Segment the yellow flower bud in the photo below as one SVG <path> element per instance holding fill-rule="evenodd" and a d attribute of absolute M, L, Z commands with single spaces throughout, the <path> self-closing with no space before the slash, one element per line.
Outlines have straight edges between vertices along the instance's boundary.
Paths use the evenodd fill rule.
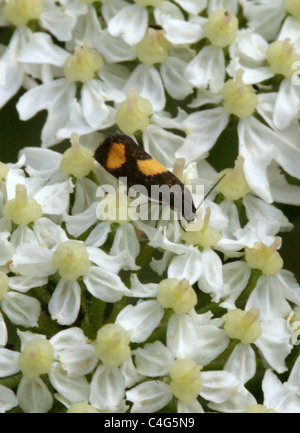
<path fill-rule="evenodd" d="M 245 196 L 251 189 L 247 183 L 243 172 L 244 158 L 241 156 L 239 156 L 235 163 L 235 167 L 232 169 L 226 169 L 222 171 L 219 176 L 219 180 L 225 173 L 226 175 L 220 183 L 216 186 L 216 190 L 220 192 L 227 198 L 233 200 L 237 200 Z"/>
<path fill-rule="evenodd" d="M 40 205 L 35 199 L 27 197 L 27 191 L 26 186 L 21 184 L 17 184 L 16 189 L 15 198 L 10 200 L 4 205 L 3 209 L 3 213 L 5 217 L 11 220 L 16 224 L 28 224 L 37 221 L 42 215 L 42 210 Z"/>
<path fill-rule="evenodd" d="M 288 78 L 291 78 L 295 72 L 293 68 L 294 63 L 300 61 L 300 55 L 296 52 L 294 47 L 289 38 L 287 38 L 283 41 L 277 41 L 270 44 L 267 51 L 267 59 L 270 65 L 271 70 L 276 74 L 281 74 Z"/>
<path fill-rule="evenodd" d="M 285 10 L 293 16 L 299 20 L 300 20 L 300 1 L 298 0 L 283 0 L 283 5 Z"/>
<path fill-rule="evenodd" d="M 95 50 L 89 48 L 88 43 L 84 41 L 83 47 L 75 46 L 74 54 L 70 55 L 65 61 L 64 66 L 64 71 L 66 78 L 73 82 L 85 82 L 94 79 L 96 73 L 102 68 L 104 63 L 101 54 Z"/>
<path fill-rule="evenodd" d="M 275 275 L 283 266 L 283 261 L 280 255 L 276 250 L 281 243 L 281 238 L 277 236 L 273 244 L 269 246 L 267 246 L 261 243 L 256 243 L 253 248 L 245 247 L 245 259 L 253 269 L 259 269 L 265 274 L 271 275 Z"/>
<path fill-rule="evenodd" d="M 70 406 L 67 411 L 67 413 L 99 413 L 99 411 L 91 405 L 87 403 L 83 402 L 79 402 L 71 405 Z"/>
<path fill-rule="evenodd" d="M 35 19 L 39 19 L 40 16 L 44 9 L 44 5 L 43 0 L 9 0 L 5 4 L 3 8 L 3 14 L 5 19 L 11 22 L 16 26 L 21 26 L 26 25 L 30 21 Z"/>
<path fill-rule="evenodd" d="M 185 227 L 186 231 L 180 230 L 182 239 L 188 244 L 197 245 L 203 248 L 211 248 L 217 244 L 221 238 L 220 232 L 213 228 L 208 226 L 211 212 L 209 207 L 203 220 L 201 217 L 201 214 L 199 214 L 198 219 L 195 223 L 191 223 Z"/>
<path fill-rule="evenodd" d="M 260 313 L 258 309 L 254 308 L 248 311 L 244 311 L 239 309 L 232 310 L 228 312 L 225 316 L 225 323 L 224 328 L 230 338 L 238 339 L 245 344 L 249 344 L 253 343 L 261 336 L 262 332 L 261 326 L 258 319 Z"/>
<path fill-rule="evenodd" d="M 142 40 L 135 46 L 135 50 L 139 60 L 144 63 L 149 65 L 153 65 L 157 63 L 163 63 L 167 58 L 171 47 L 171 43 L 164 38 L 165 32 L 164 30 L 156 30 L 150 27 Z"/>
<path fill-rule="evenodd" d="M 95 349 L 96 356 L 102 361 L 104 365 L 112 367 L 118 367 L 129 358 L 130 354 L 130 340 L 128 332 L 121 326 L 116 324 L 107 324 L 98 331 L 96 340 Z"/>
<path fill-rule="evenodd" d="M 164 0 L 134 0 L 135 2 L 141 6 L 145 7 L 147 6 L 151 6 L 155 7 L 160 5 Z"/>
<path fill-rule="evenodd" d="M 204 26 L 204 36 L 208 38 L 213 45 L 223 48 L 231 44 L 235 41 L 239 23 L 237 18 L 231 10 L 216 10 L 211 13 L 208 20 Z"/>
<path fill-rule="evenodd" d="M 275 410 L 271 409 L 267 409 L 264 405 L 256 404 L 257 405 L 252 405 L 247 408 L 246 407 L 245 413 L 278 413 Z"/>
<path fill-rule="evenodd" d="M 53 256 L 53 264 L 57 267 L 60 274 L 62 278 L 72 281 L 76 281 L 80 276 L 85 276 L 88 272 L 90 268 L 91 264 L 89 260 L 88 254 L 84 245 L 78 241 L 74 240 L 69 240 L 59 245 L 56 249 Z"/>
<path fill-rule="evenodd" d="M 173 392 L 176 397 L 183 402 L 191 402 L 197 398 L 202 389 L 201 368 L 203 367 L 190 359 L 182 359 L 180 360 L 176 360 L 173 365 L 169 368 L 171 379 L 170 386 Z"/>
<path fill-rule="evenodd" d="M 0 179 L 4 179 L 7 175 L 9 171 L 9 167 L 5 164 L 1 162 L 0 163 Z"/>
<path fill-rule="evenodd" d="M 147 99 L 143 97 L 136 93 L 135 89 L 129 89 L 128 94 L 126 101 L 122 102 L 119 107 L 118 111 L 115 118 L 115 122 L 122 131 L 127 134 L 132 134 L 137 131 L 145 129 L 150 123 L 149 117 L 153 114 L 153 108 L 151 102 Z"/>
<path fill-rule="evenodd" d="M 81 145 L 80 146 L 79 138 L 78 134 L 74 133 L 71 136 L 71 147 L 64 152 L 61 159 L 60 168 L 64 173 L 73 175 L 74 176 L 80 178 L 88 175 L 93 168 L 95 159 L 94 161 L 93 151 Z"/>
<path fill-rule="evenodd" d="M 22 371 L 23 375 L 29 378 L 34 379 L 38 377 L 42 374 L 46 374 L 50 371 L 54 358 L 54 349 L 50 342 L 42 338 L 38 337 L 33 339 L 26 343 L 21 354 L 19 355 L 18 362 L 18 368 Z"/>
<path fill-rule="evenodd" d="M 164 308 L 172 308 L 175 313 L 179 314 L 188 313 L 197 303 L 197 298 L 196 294 L 194 290 L 190 285 L 187 279 L 183 278 L 180 282 L 177 278 L 170 278 L 161 281 L 158 285 L 158 291 L 157 300 L 161 303 Z"/>
<path fill-rule="evenodd" d="M 241 69 L 237 70 L 236 79 L 231 79 L 226 82 L 223 87 L 221 94 L 224 99 L 224 106 L 228 113 L 233 114 L 240 118 L 250 117 L 254 112 L 258 104 L 258 97 L 255 92 L 252 86 L 244 84 L 242 77 L 245 72 Z"/>
<path fill-rule="evenodd" d="M 0 271 L 0 301 L 1 301 L 6 293 L 7 293 L 9 285 L 9 277 L 2 271 Z"/>

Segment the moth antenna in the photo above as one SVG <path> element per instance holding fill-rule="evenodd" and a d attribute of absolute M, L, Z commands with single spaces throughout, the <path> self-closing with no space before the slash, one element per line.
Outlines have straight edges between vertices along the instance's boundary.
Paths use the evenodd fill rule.
<path fill-rule="evenodd" d="M 200 203 L 197 208 L 197 212 L 198 210 L 201 206 L 205 200 L 211 193 L 216 187 L 224 178 L 226 175 L 225 173 L 211 188 L 206 194 Z"/>

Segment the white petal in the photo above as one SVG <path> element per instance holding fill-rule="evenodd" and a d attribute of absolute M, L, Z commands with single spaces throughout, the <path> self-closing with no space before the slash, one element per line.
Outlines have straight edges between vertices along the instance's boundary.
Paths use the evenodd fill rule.
<path fill-rule="evenodd" d="M 77 346 L 73 346 L 65 349 L 60 352 L 58 360 L 60 361 L 63 368 L 67 373 L 68 377 L 73 378 L 78 378 L 87 374 L 94 370 L 95 367 L 99 360 L 95 355 L 94 346 L 88 343 Z"/>
<path fill-rule="evenodd" d="M 203 272 L 198 282 L 199 287 L 203 292 L 212 294 L 214 302 L 215 300 L 217 303 L 220 297 L 219 291 L 221 294 L 223 290 L 223 283 L 222 262 L 218 255 L 211 249 L 208 248 L 203 250 L 202 256 L 202 260 Z"/>
<path fill-rule="evenodd" d="M 105 104 L 104 97 L 102 93 L 102 83 L 98 80 L 90 80 L 82 86 L 81 94 L 83 113 L 85 119 L 90 126 L 95 130 L 101 129 L 105 121 L 109 116 L 110 112 L 110 108 Z"/>
<path fill-rule="evenodd" d="M 239 381 L 235 377 L 233 374 L 225 371 L 206 371 L 201 373 L 203 387 L 200 395 L 207 400 L 211 401 L 215 403 L 220 403 L 224 402 L 230 398 L 237 390 L 239 385 Z"/>
<path fill-rule="evenodd" d="M 204 9 L 206 8 L 207 4 L 207 0 L 175 0 L 183 9 L 192 14 L 194 14 L 196 15 Z"/>
<path fill-rule="evenodd" d="M 256 360 L 255 353 L 251 346 L 251 345 L 238 344 L 234 349 L 232 353 L 227 361 L 225 365 L 225 370 L 232 373 L 240 382 L 240 383 L 244 384 L 254 377 L 256 370 Z"/>
<path fill-rule="evenodd" d="M 39 244 L 45 246 L 49 249 L 56 248 L 60 244 L 68 240 L 65 232 L 60 225 L 56 224 L 48 218 L 40 218 L 34 225 L 34 232 L 38 240 Z"/>
<path fill-rule="evenodd" d="M 291 79 L 286 78 L 281 83 L 276 101 L 273 117 L 274 122 L 275 126 L 279 129 L 283 129 L 289 126 L 292 121 L 297 118 L 299 111 L 300 103 L 299 105 L 300 93 L 300 86 L 293 84 Z"/>
<path fill-rule="evenodd" d="M 0 349 L 2 346 L 6 346 L 7 342 L 7 337 L 8 337 L 6 325 L 3 317 L 1 313 L 0 314 Z"/>
<path fill-rule="evenodd" d="M 73 186 L 71 180 L 67 180 L 69 181 L 54 184 L 52 185 L 47 185 L 40 189 L 38 193 L 33 197 L 38 201 L 42 208 L 43 213 L 53 215 L 59 215 L 67 211 L 69 206 L 69 198 L 70 194 L 73 190 Z"/>
<path fill-rule="evenodd" d="M 298 305 L 299 307 L 300 303 L 300 287 L 293 273 L 287 270 L 283 269 L 281 269 L 276 275 L 277 280 L 278 280 L 284 295 L 286 299 Z"/>
<path fill-rule="evenodd" d="M 112 273 L 119 273 L 122 267 L 123 253 L 122 253 L 117 256 L 112 256 L 107 254 L 102 250 L 98 248 L 92 247 L 87 247 L 87 251 L 89 256 L 90 261 L 97 265 L 99 268 Z"/>
<path fill-rule="evenodd" d="M 272 202 L 272 199 L 269 182 L 267 178 L 266 171 L 269 164 L 274 157 L 275 153 L 273 145 L 274 141 L 279 139 L 275 133 L 253 117 L 248 117 L 248 118 L 240 120 L 238 127 L 239 143 L 239 154 L 245 158 L 244 168 L 244 172 L 247 182 L 252 189 L 267 202 Z"/>
<path fill-rule="evenodd" d="M 124 295 L 129 295 L 130 293 L 129 289 L 126 287 L 118 275 L 100 268 L 93 266 L 89 271 L 87 275 L 83 279 L 83 280 L 88 290 L 92 295 L 101 300 L 105 302 L 111 302 L 111 303 L 119 301 Z"/>
<path fill-rule="evenodd" d="M 170 386 L 160 381 L 149 381 L 139 385 L 131 390 L 127 391 L 126 396 L 129 401 L 134 402 L 131 410 L 132 413 L 153 413 L 161 409 L 169 403 L 172 398 L 172 392 Z"/>
<path fill-rule="evenodd" d="M 224 85 L 225 75 L 225 60 L 223 50 L 220 48 L 211 45 L 202 49 L 192 61 L 188 65 L 185 71 L 185 76 L 189 82 L 198 88 L 205 89 L 209 87 L 212 93 L 219 93 Z"/>
<path fill-rule="evenodd" d="M 248 26 L 251 28 L 255 28 L 256 32 L 260 33 L 263 36 L 268 40 L 274 40 L 276 37 L 280 27 L 281 22 L 285 15 L 281 0 L 273 0 L 272 2 L 266 1 L 253 2 L 248 0 L 242 0 L 244 14 L 248 20 Z"/>
<path fill-rule="evenodd" d="M 175 57 L 169 57 L 166 61 L 161 64 L 160 70 L 165 87 L 170 96 L 175 99 L 180 100 L 185 98 L 193 92 L 192 87 L 187 81 L 184 76 L 184 72 L 186 68 L 186 62 L 179 58 Z"/>
<path fill-rule="evenodd" d="M 208 15 L 212 12 L 219 9 L 229 9 L 235 14 L 237 13 L 238 7 L 238 1 L 236 0 L 210 0 L 208 3 Z"/>
<path fill-rule="evenodd" d="M 20 51 L 19 57 L 19 61 L 27 63 L 31 63 L 44 64 L 42 63 L 50 64 L 58 66 L 63 66 L 65 59 L 71 54 L 66 51 L 58 46 L 59 45 L 54 44 L 49 34 L 42 32 L 36 32 L 30 37 L 30 42 L 23 47 Z"/>
<path fill-rule="evenodd" d="M 50 275 L 56 272 L 56 268 L 52 262 L 53 251 L 51 251 L 46 248 L 34 245 L 24 244 L 17 247 L 16 252 L 12 259 L 13 261 L 13 266 L 16 271 L 22 275 L 31 277 L 32 276 L 38 275 L 41 277 Z"/>
<path fill-rule="evenodd" d="M 168 271 L 168 278 L 176 278 L 180 280 L 186 278 L 189 282 L 192 286 L 200 277 L 202 273 L 202 269 L 201 254 L 197 248 L 194 248 L 181 255 L 179 255 L 174 257 L 169 266 Z"/>
<path fill-rule="evenodd" d="M 161 21 L 162 26 L 166 32 L 165 38 L 173 44 L 189 44 L 197 42 L 203 37 L 203 31 L 202 26 L 198 23 L 185 21 L 180 19 L 172 18 L 162 14 Z"/>
<path fill-rule="evenodd" d="M 18 402 L 16 397 L 13 391 L 8 388 L 4 386 L 0 385 L 0 413 L 3 413 L 9 410 L 18 405 Z"/>
<path fill-rule="evenodd" d="M 158 290 L 157 284 L 151 283 L 143 284 L 140 282 L 136 273 L 132 273 L 130 278 L 131 282 L 130 289 L 130 295 L 134 297 L 140 297 L 153 298 L 157 296 Z"/>
<path fill-rule="evenodd" d="M 86 246 L 97 247 L 98 247 L 102 246 L 105 242 L 109 233 L 111 232 L 111 227 L 109 221 L 103 221 L 105 222 L 98 223 L 95 228 L 91 231 L 89 235 L 85 241 Z"/>
<path fill-rule="evenodd" d="M 264 320 L 270 320 L 278 318 L 287 318 L 291 311 L 291 308 L 289 304 L 286 300 L 282 292 L 281 287 L 276 277 L 271 275 L 262 275 L 259 279 L 256 286 L 254 290 L 249 297 L 246 305 L 246 309 L 249 310 L 253 307 L 259 309 L 260 313 L 260 317 Z"/>
<path fill-rule="evenodd" d="M 263 355 L 266 360 L 269 364 L 277 373 L 282 373 L 287 370 L 285 363 L 285 358 L 288 356 L 292 349 L 292 346 L 289 342 L 291 337 L 290 333 L 287 328 L 286 321 L 285 319 L 282 319 L 277 319 L 268 320 L 261 322 L 262 330 L 262 335 L 256 342 L 257 347 L 259 348 Z"/>
<path fill-rule="evenodd" d="M 201 405 L 198 401 L 199 400 L 195 400 L 191 402 L 187 403 L 181 402 L 183 401 L 178 400 L 177 408 L 177 412 L 180 413 L 204 413 L 204 411 Z"/>
<path fill-rule="evenodd" d="M 25 293 L 32 288 L 40 287 L 46 284 L 49 278 L 45 277 L 34 277 L 36 276 L 29 277 L 25 277 L 17 276 L 15 277 L 10 277 L 9 283 L 9 287 L 14 290 L 24 293 Z"/>
<path fill-rule="evenodd" d="M 22 36 L 22 32 L 16 30 L 13 35 L 5 52 L 1 59 L 2 65 L 2 71 L 4 67 L 5 75 L 5 85 L 1 84 L 0 103 L 0 107 L 4 106 L 9 99 L 18 91 L 22 83 L 24 75 L 24 69 L 23 65 L 18 62 L 18 55 L 21 44 Z"/>
<path fill-rule="evenodd" d="M 175 153 L 179 147 L 183 144 L 184 140 L 182 137 L 164 129 L 166 126 L 161 127 L 153 124 L 150 124 L 143 132 L 143 142 L 146 153 L 147 152 L 154 158 L 155 158 L 162 164 L 167 167 L 173 168 L 175 161 Z"/>
<path fill-rule="evenodd" d="M 23 377 L 19 385 L 17 393 L 18 403 L 22 410 L 26 413 L 47 413 L 51 409 L 53 402 L 52 395 L 44 383 L 41 378 L 33 379 Z"/>
<path fill-rule="evenodd" d="M 106 61 L 111 63 L 115 63 L 132 60 L 136 59 L 136 53 L 133 46 L 128 44 L 120 38 L 114 37 L 109 34 L 105 29 L 99 37 L 99 46 L 98 48 L 100 52 L 104 57 Z"/>
<path fill-rule="evenodd" d="M 38 321 L 41 310 L 40 302 L 36 299 L 16 292 L 10 292 L 6 293 L 1 302 L 1 307 L 12 323 L 26 327 L 38 327 Z"/>
<path fill-rule="evenodd" d="M 213 147 L 222 131 L 225 129 L 229 119 L 229 115 L 223 107 L 213 109 L 205 110 L 191 114 L 184 123 L 185 129 L 187 132 L 187 137 L 182 147 L 177 150 L 176 154 L 176 158 L 184 158 L 188 164 L 189 163 L 200 158 L 204 158 L 209 150 Z"/>
<path fill-rule="evenodd" d="M 72 215 L 76 215 L 82 213 L 92 206 L 95 202 L 95 198 L 97 193 L 98 186 L 91 180 L 85 177 L 81 178 L 78 178 L 76 182 L 75 197 L 74 203 L 72 209 Z M 91 208 L 90 211 L 91 213 Z"/>
<path fill-rule="evenodd" d="M 164 91 L 164 87 L 162 82 L 160 76 L 159 72 L 152 66 L 144 64 L 139 64 L 132 73 L 123 90 L 126 94 L 129 88 L 134 88 L 139 95 L 149 100 L 152 104 L 154 111 L 159 111 L 163 109 L 166 101 Z"/>
<path fill-rule="evenodd" d="M 18 372 L 19 370 L 18 366 L 18 362 L 19 352 L 18 352 L 3 348 L 0 348 L 0 377 L 3 377 L 10 376 Z"/>
<path fill-rule="evenodd" d="M 275 234 L 276 234 L 280 231 L 290 231 L 294 226 L 288 220 L 281 210 L 274 206 L 269 204 L 258 198 L 249 194 L 243 199 L 243 203 L 245 207 L 248 219 L 250 220 L 256 216 L 254 215 L 259 215 L 259 218 L 267 222 L 274 221 L 278 227 Z"/>
<path fill-rule="evenodd" d="M 128 360 L 123 363 L 120 367 L 120 369 L 122 373 L 126 388 L 130 388 L 136 384 L 136 383 L 141 381 L 144 377 L 138 372 L 133 362 L 132 358 L 131 356 Z"/>
<path fill-rule="evenodd" d="M 58 40 L 63 41 L 69 41 L 72 37 L 72 31 L 75 25 L 77 20 L 77 16 L 69 10 L 68 11 L 69 7 L 65 8 L 58 4 L 57 7 L 52 8 L 47 10 L 44 10 L 40 17 L 40 20 L 43 27 L 49 30 Z M 78 10 L 78 14 L 83 14 L 86 10 L 86 5 L 82 4 L 77 5 Z"/>
<path fill-rule="evenodd" d="M 91 382 L 90 399 L 91 404 L 95 407 L 101 410 L 114 411 L 121 403 L 124 398 L 125 394 L 125 384 L 120 369 L 117 368 L 107 367 L 100 365 L 94 374 Z"/>
<path fill-rule="evenodd" d="M 156 377 L 165 375 L 169 373 L 169 367 L 173 364 L 174 360 L 172 355 L 168 349 L 159 341 L 157 341 L 151 344 L 146 344 L 143 349 L 139 348 L 134 351 L 136 367 L 139 373 L 145 376 Z"/>
<path fill-rule="evenodd" d="M 57 172 L 62 158 L 61 154 L 48 149 L 44 149 L 36 147 L 26 147 L 20 151 L 20 156 L 24 155 L 26 159 L 25 163 L 26 167 L 26 172 L 31 176 L 35 176 L 48 178 L 49 177 L 56 172 Z"/>
<path fill-rule="evenodd" d="M 250 266 L 246 263 L 241 261 L 233 261 L 235 262 L 228 263 L 223 266 L 223 273 L 224 291 L 219 293 L 221 298 L 227 298 L 220 305 L 225 308 L 230 309 L 235 309 L 235 301 L 245 288 L 249 280 L 251 274 L 251 270 Z"/>
<path fill-rule="evenodd" d="M 147 26 L 148 18 L 148 14 L 146 9 L 137 4 L 133 4 L 122 9 L 109 21 L 108 28 L 109 33 L 113 36 L 120 36 L 124 41 L 130 45 L 134 45 L 138 43 L 143 37 L 145 33 Z"/>
<path fill-rule="evenodd" d="M 198 342 L 197 347 L 197 352 L 192 359 L 200 365 L 207 365 L 220 355 L 225 350 L 229 343 L 229 339 L 225 331 L 212 324 L 206 325 L 201 325 L 197 327 Z"/>
<path fill-rule="evenodd" d="M 57 333 L 49 340 L 52 345 L 57 353 L 69 348 L 87 344 L 88 339 L 80 328 L 72 327 Z"/>
<path fill-rule="evenodd" d="M 50 372 L 49 373 L 49 378 L 53 387 L 61 394 L 67 399 L 73 403 L 80 402 L 88 402 L 90 385 L 85 377 L 72 378 L 68 377 L 67 372 L 62 369 L 61 365 L 58 362 L 53 364 Z"/>
<path fill-rule="evenodd" d="M 134 226 L 130 223 L 126 223 L 120 225 L 116 232 L 112 246 L 110 252 L 111 255 L 115 256 L 119 254 L 123 251 L 125 252 L 123 261 L 122 265 L 122 269 L 127 270 L 137 270 L 141 268 L 135 264 L 136 259 L 140 252 L 140 246 L 135 230 Z"/>
<path fill-rule="evenodd" d="M 167 333 L 167 346 L 175 358 L 180 359 L 189 358 L 194 359 L 195 356 L 197 356 L 199 346 L 198 342 L 198 338 L 195 326 L 191 319 L 188 315 L 184 314 L 173 314 L 170 318 L 168 322 Z"/>
<path fill-rule="evenodd" d="M 77 281 L 72 281 L 61 279 L 53 293 L 48 305 L 49 312 L 51 315 L 52 320 L 56 320 L 59 324 L 64 325 L 71 325 L 77 318 L 80 307 L 81 294 L 81 290 L 79 285 Z"/>
<path fill-rule="evenodd" d="M 65 214 L 64 217 L 64 221 L 66 222 L 66 226 L 68 233 L 77 238 L 85 232 L 93 225 L 97 222 L 96 208 L 98 203 L 94 203 L 81 213 L 75 215 L 71 215 Z"/>
<path fill-rule="evenodd" d="M 288 183 L 285 176 L 277 164 L 274 163 L 269 166 L 268 175 L 270 180 L 272 196 L 276 202 L 284 203 L 299 206 L 300 204 L 300 186 L 292 185 Z"/>
<path fill-rule="evenodd" d="M 130 336 L 130 340 L 137 343 L 145 341 L 149 337 L 153 331 L 159 324 L 163 316 L 164 311 L 161 305 L 158 301 L 149 301 L 141 302 L 135 306 L 129 305 L 122 310 L 117 316 L 116 323 L 122 326 L 128 331 Z"/>

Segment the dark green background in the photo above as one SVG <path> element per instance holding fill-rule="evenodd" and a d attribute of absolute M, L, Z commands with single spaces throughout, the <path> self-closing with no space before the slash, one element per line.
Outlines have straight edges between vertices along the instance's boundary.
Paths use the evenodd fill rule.
<path fill-rule="evenodd" d="M 8 102 L 0 111 L 0 145 L 1 153 L 0 160 L 4 162 L 16 162 L 19 149 L 28 146 L 40 146 L 40 140 L 41 130 L 47 115 L 46 111 L 40 112 L 33 118 L 26 122 L 20 121 L 15 107 L 18 100 L 23 93 L 21 90 L 17 95 Z M 300 283 L 300 268 L 299 264 L 300 248 L 299 244 L 300 236 L 300 208 L 292 206 L 280 206 L 283 211 L 290 221 L 295 224 L 295 229 L 291 232 L 282 234 L 283 242 L 281 253 L 285 263 L 285 268 L 295 273 Z M 237 154 L 237 143 L 236 126 L 233 122 L 220 137 L 216 145 L 210 153 L 209 160 L 217 170 L 232 166 Z"/>

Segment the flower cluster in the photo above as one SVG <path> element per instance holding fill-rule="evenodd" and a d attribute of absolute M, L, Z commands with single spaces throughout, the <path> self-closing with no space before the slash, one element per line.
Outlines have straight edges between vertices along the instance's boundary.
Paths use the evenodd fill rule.
<path fill-rule="evenodd" d="M 43 109 L 49 112 L 41 134 L 41 147 L 22 148 L 17 163 L 0 163 L 0 412 L 17 411 L 40 413 L 61 411 L 74 412 L 220 412 L 249 413 L 300 412 L 300 354 L 299 350 L 300 288 L 293 274 L 283 268 L 280 233 L 294 227 L 274 202 L 300 206 L 300 151 L 299 140 L 300 62 L 300 1 L 290 0 L 173 0 L 5 0 L 0 2 L 0 23 L 11 35 L 7 46 L 1 45 L 1 64 L 5 73 L 5 85 L 0 87 L 0 107 L 21 89 L 25 89 L 16 106 L 21 120 L 27 120 Z M 189 186 L 203 185 L 206 192 L 221 179 L 205 201 L 196 221 L 183 227 L 176 221 L 133 220 L 129 211 L 131 204 L 117 191 L 117 181 L 94 160 L 94 151 L 105 135 L 118 130 L 130 135 L 148 152 Z M 219 172 L 205 159 L 226 131 L 238 138 L 238 149 L 230 167 Z M 63 154 L 50 148 L 67 138 L 70 146 Z M 114 205 L 117 211 L 113 219 L 104 215 L 105 205 Z M 115 192 L 104 197 L 106 185 L 115 186 Z M 200 198 L 192 191 L 195 205 Z M 122 210 L 126 218 L 117 217 Z"/>

